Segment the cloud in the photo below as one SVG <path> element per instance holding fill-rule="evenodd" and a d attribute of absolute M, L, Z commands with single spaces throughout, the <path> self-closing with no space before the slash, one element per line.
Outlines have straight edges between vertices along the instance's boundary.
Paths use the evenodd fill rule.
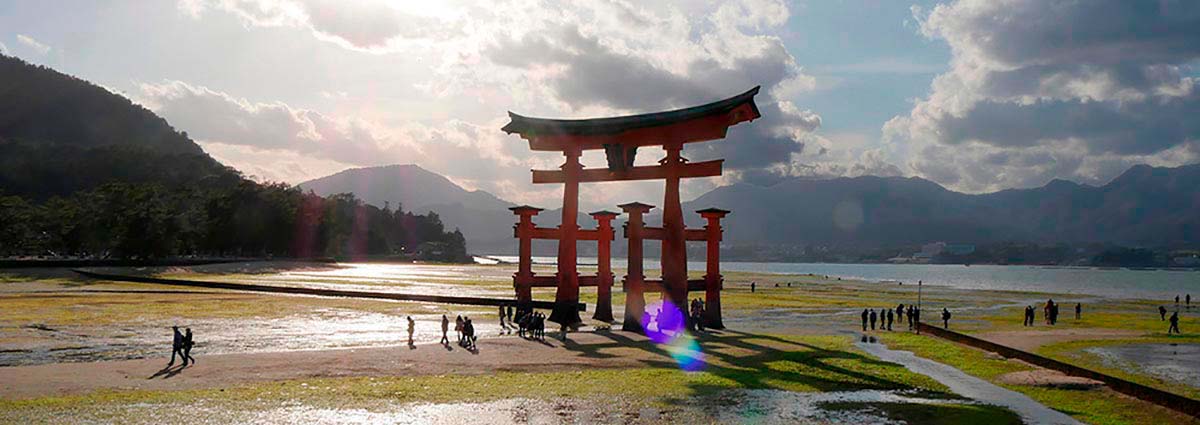
<path fill-rule="evenodd" d="M 166 81 L 158 84 L 142 83 L 134 100 L 150 108 L 201 144 L 211 155 L 257 179 L 297 183 L 353 167 L 414 163 L 443 174 L 466 187 L 483 189 L 516 202 L 544 201 L 544 197 L 554 197 L 557 189 L 525 190 L 530 168 L 552 168 L 558 164 L 530 156 L 523 146 L 511 143 L 499 129 L 503 124 L 500 120 L 480 125 L 453 119 L 431 126 L 414 123 L 390 125 L 348 116 L 337 116 L 292 106 L 282 102 L 257 102 L 181 81 Z"/>
<path fill-rule="evenodd" d="M 180 0 L 179 7 L 188 15 L 198 18 L 211 9 L 233 14 L 247 26 L 264 27 L 298 27 L 310 29 L 317 38 L 337 44 L 350 49 L 373 52 L 393 51 L 406 41 L 418 41 L 432 38 L 443 39 L 458 30 L 451 23 L 435 17 L 416 13 L 430 8 L 416 8 L 401 10 L 397 3 L 383 0 L 358 0 L 349 2 L 334 0 Z"/>
<path fill-rule="evenodd" d="M 542 29 L 500 39 L 482 50 L 482 55 L 496 65 L 522 71 L 526 78 L 576 116 L 587 114 L 606 115 L 647 112 L 697 105 L 737 94 L 758 84 L 764 88 L 756 100 L 764 118 L 732 128 L 726 140 L 689 145 L 685 154 L 699 159 L 724 158 L 729 171 L 768 170 L 771 175 L 795 153 L 803 151 L 806 137 L 820 126 L 821 116 L 780 99 L 777 90 L 797 91 L 815 84 L 802 70 L 777 37 L 746 34 L 740 30 L 776 26 L 786 19 L 786 8 L 781 12 L 772 8 L 747 10 L 741 5 L 726 4 L 676 29 L 664 23 L 661 35 L 647 35 L 641 26 L 624 27 L 603 25 L 603 34 L 585 22 L 555 22 Z M 641 10 L 642 22 L 674 22 L 683 20 L 671 10 L 658 14 Z M 695 40 L 686 36 L 667 37 L 675 32 L 690 33 L 708 30 Z M 537 112 L 518 109 L 519 113 L 530 114 Z M 621 13 L 635 13 L 623 8 Z M 642 40 L 664 40 L 656 43 Z"/>
<path fill-rule="evenodd" d="M 241 145 L 270 150 L 286 149 L 296 152 L 310 154 L 345 163 L 362 164 L 373 163 L 385 153 L 402 151 L 410 147 L 408 141 L 395 137 L 374 123 L 358 119 L 331 117 L 316 111 L 292 107 L 282 102 L 253 102 L 224 93 L 178 81 L 168 81 L 158 84 L 141 83 L 139 100 L 169 120 L 174 126 L 188 131 L 194 139 L 231 145 Z"/>
<path fill-rule="evenodd" d="M 1040 185 L 1055 177 L 1089 182 L 1103 182 L 1123 170 L 1115 164 L 1132 164 L 1140 161 L 1174 165 L 1197 161 L 1195 145 L 1200 138 L 1200 126 L 1193 117 L 1200 115 L 1200 91 L 1186 67 L 1200 56 L 1200 3 L 1183 1 L 1137 2 L 1110 0 L 1087 2 L 1046 2 L 1027 0 L 961 0 L 925 11 L 913 9 L 923 35 L 948 42 L 953 54 L 950 70 L 935 78 L 928 96 L 917 101 L 909 115 L 893 118 L 882 129 L 889 148 L 906 157 L 909 171 L 962 190 L 980 191 Z"/>
<path fill-rule="evenodd" d="M 8 54 L 9 52 L 8 47 L 2 42 L 0 42 L 0 54 Z"/>
<path fill-rule="evenodd" d="M 19 34 L 15 36 L 19 43 L 33 50 L 39 54 L 44 55 L 48 54 L 51 49 L 51 47 L 27 35 Z"/>
<path fill-rule="evenodd" d="M 580 118 L 649 112 L 708 103 L 760 85 L 764 88 L 756 99 L 764 118 L 731 128 L 728 139 L 690 146 L 684 154 L 694 160 L 726 158 L 726 177 L 685 184 L 685 198 L 714 185 L 744 179 L 765 182 L 802 169 L 795 162 L 817 158 L 807 144 L 829 142 L 816 136 L 822 117 L 787 100 L 817 88 L 819 82 L 802 68 L 778 37 L 789 17 L 788 4 L 777 0 L 639 2 L 620 0 L 566 0 L 550 4 L 534 0 L 502 0 L 494 2 L 400 2 L 355 4 L 351 11 L 328 7 L 328 3 L 305 0 L 182 0 L 178 9 L 196 18 L 218 13 L 235 16 L 248 27 L 290 27 L 308 30 L 312 36 L 352 50 L 397 55 L 427 67 L 423 80 L 408 83 L 424 101 L 446 105 L 454 114 L 400 116 L 386 125 L 350 117 L 337 117 L 268 100 L 250 101 L 227 94 L 174 82 L 147 86 L 147 102 L 166 98 L 159 110 L 174 123 L 180 117 L 178 127 L 217 143 L 304 152 L 359 166 L 395 160 L 398 151 L 407 151 L 404 162 L 416 162 L 465 185 L 486 189 L 515 202 L 557 204 L 558 188 L 530 185 L 529 168 L 554 168 L 561 164 L 561 155 L 529 152 L 524 140 L 501 133 L 506 109 L 533 116 Z M 585 203 L 605 205 L 631 199 L 652 200 L 661 195 L 661 183 L 648 184 L 590 185 L 584 187 Z M 342 87 L 323 87 L 320 98 L 338 100 Z M 652 164 L 662 152 L 644 148 L 638 159 Z M 396 114 L 357 108 L 376 117 Z M 815 146 L 829 159 L 830 146 Z M 852 172 L 853 165 L 825 170 Z M 199 121 L 215 119 L 225 124 L 215 125 Z M 843 154 L 853 162 L 862 156 Z"/>

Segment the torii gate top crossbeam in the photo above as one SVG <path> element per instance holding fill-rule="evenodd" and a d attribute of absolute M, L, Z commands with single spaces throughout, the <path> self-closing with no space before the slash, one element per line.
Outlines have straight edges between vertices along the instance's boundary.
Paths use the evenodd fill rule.
<path fill-rule="evenodd" d="M 663 145 L 669 143 L 690 143 L 724 138 L 728 127 L 742 122 L 756 119 L 761 116 L 753 98 L 760 91 L 758 86 L 742 94 L 707 104 L 669 111 L 609 118 L 587 119 L 555 119 L 531 118 L 509 112 L 511 122 L 501 129 L 507 133 L 515 133 L 528 140 L 532 151 L 555 151 L 604 149 L 606 145 L 617 144 L 628 147 Z"/>

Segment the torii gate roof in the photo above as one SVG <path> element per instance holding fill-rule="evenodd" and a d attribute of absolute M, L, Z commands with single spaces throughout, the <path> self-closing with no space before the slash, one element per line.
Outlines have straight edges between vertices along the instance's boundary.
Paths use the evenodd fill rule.
<path fill-rule="evenodd" d="M 617 117 L 588 119 L 552 119 L 527 117 L 509 112 L 511 122 L 501 129 L 507 133 L 515 133 L 529 141 L 531 150 L 562 151 L 572 147 L 582 150 L 602 149 L 604 144 L 620 144 L 628 146 L 641 146 L 696 142 L 723 138 L 729 126 L 761 117 L 753 98 L 761 88 L 757 87 L 735 96 L 703 105 L 668 111 Z"/>

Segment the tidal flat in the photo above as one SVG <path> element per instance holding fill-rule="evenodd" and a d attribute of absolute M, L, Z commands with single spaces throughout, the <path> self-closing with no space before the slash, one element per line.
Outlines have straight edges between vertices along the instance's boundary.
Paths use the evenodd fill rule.
<path fill-rule="evenodd" d="M 697 372 L 683 372 L 676 347 L 660 346 L 591 320 L 565 343 L 526 341 L 504 331 L 493 308 L 255 293 L 88 280 L 60 270 L 15 270 L 3 272 L 0 290 L 0 375 L 33 379 L 45 368 L 78 367 L 103 379 L 88 385 L 66 382 L 37 391 L 1 384 L 0 419 L 40 421 L 68 411 L 99 422 L 137 422 L 154 417 L 150 406 L 235 412 L 225 419 L 252 422 L 291 422 L 306 417 L 317 423 L 428 418 L 479 407 L 501 410 L 513 421 L 559 422 L 593 418 L 603 422 L 668 419 L 716 423 L 757 416 L 769 421 L 829 422 L 835 416 L 873 418 L 872 422 L 911 422 L 917 418 L 994 418 L 981 423 L 1010 423 L 1020 416 L 982 400 L 965 400 L 935 380 L 865 353 L 852 344 L 866 333 L 891 348 L 910 351 L 1022 394 L 1084 423 L 1185 423 L 1196 420 L 1101 388 L 1073 389 L 1004 383 L 1002 374 L 1035 368 L 941 340 L 905 333 L 906 323 L 893 323 L 893 331 L 861 331 L 859 316 L 863 308 L 878 310 L 916 302 L 918 287 L 896 282 L 872 282 L 821 275 L 730 272 L 724 275 L 723 307 L 727 330 L 695 337 L 702 366 Z M 1093 348 L 1127 344 L 1200 342 L 1196 312 L 1182 311 L 1184 335 L 1167 336 L 1153 301 L 1021 291 L 968 290 L 926 285 L 919 289 L 927 323 L 945 306 L 954 313 L 950 328 L 999 341 L 1020 341 L 1024 349 L 1108 372 L 1118 368 L 1090 357 Z M 124 272 L 172 278 L 394 292 L 511 296 L 511 265 L 245 263 L 178 268 L 137 269 Z M 197 365 L 150 379 L 169 359 L 170 325 L 189 326 L 197 333 Z M 482 339 L 477 353 L 439 344 L 441 315 L 471 317 Z M 1020 309 L 1051 297 L 1064 307 L 1058 325 L 1021 326 Z M 763 403 L 800 394 L 852 394 L 879 390 L 892 396 L 865 399 L 817 396 L 802 413 Z M 1194 397 L 1197 388 L 1138 368 L 1125 368 L 1122 377 Z M 748 409 L 717 411 L 704 408 L 714 400 L 725 400 Z M 407 346 L 406 316 L 417 321 L 413 346 Z M 619 318 L 623 299 L 619 286 L 614 289 L 614 311 Z M 580 300 L 594 306 L 595 290 L 583 287 Z M 1076 301 L 1086 306 L 1080 321 L 1069 311 Z M 537 289 L 535 299 L 553 299 L 553 289 Z M 768 398 L 752 391 L 779 391 Z"/>

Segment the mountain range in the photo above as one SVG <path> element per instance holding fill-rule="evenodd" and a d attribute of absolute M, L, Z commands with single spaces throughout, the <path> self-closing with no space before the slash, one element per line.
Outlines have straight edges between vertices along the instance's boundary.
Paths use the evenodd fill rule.
<path fill-rule="evenodd" d="M 512 237 L 513 214 L 508 210 L 513 204 L 482 190 L 469 191 L 455 184 L 445 177 L 412 164 L 350 169 L 332 175 L 304 182 L 297 185 L 303 190 L 326 196 L 338 193 L 352 193 L 369 204 L 381 207 L 401 208 L 406 211 L 422 214 L 436 212 L 448 229 L 459 228 L 467 239 L 469 248 L 476 252 L 505 252 L 513 246 Z"/>
<path fill-rule="evenodd" d="M 689 212 L 713 206 L 733 211 L 724 222 L 727 243 L 738 245 L 836 246 L 866 249 L 893 246 L 917 245 L 937 241 L 976 244 L 1010 241 L 1044 243 L 1108 243 L 1136 246 L 1194 246 L 1200 243 L 1200 164 L 1171 168 L 1136 165 L 1104 186 L 1090 186 L 1057 179 L 1039 188 L 1006 190 L 982 194 L 968 194 L 951 191 L 933 182 L 916 177 L 792 178 L 767 187 L 743 183 L 716 188 L 683 205 L 689 226 L 702 226 L 700 218 Z M 352 169 L 299 185 L 323 195 L 351 191 L 368 202 L 402 204 L 409 210 L 438 212 L 446 226 L 462 228 L 473 253 L 507 253 L 513 251 L 513 215 L 506 209 L 513 204 L 481 191 L 466 191 L 441 176 L 414 165 Z M 557 209 L 543 212 L 538 224 L 551 227 L 559 223 Z M 592 220 L 582 214 L 579 222 L 586 228 Z M 647 222 L 657 224 L 660 218 L 652 213 Z"/>
<path fill-rule="evenodd" d="M 1056 180 L 1038 188 L 1006 190 L 987 194 L 961 194 L 921 178 L 869 177 L 823 179 L 793 178 L 766 187 L 743 183 L 716 188 L 683 205 L 690 226 L 702 225 L 693 210 L 716 207 L 734 211 L 725 219 L 727 243 L 735 245 L 775 245 L 865 248 L 914 245 L 935 241 L 979 244 L 1004 241 L 1050 243 L 1110 243 L 1131 246 L 1195 248 L 1200 245 L 1200 164 L 1170 168 L 1136 165 L 1101 187 Z M 155 185 L 171 192 L 182 188 L 224 190 L 244 183 L 240 174 L 212 159 L 189 137 L 147 109 L 92 83 L 0 54 L 0 196 L 15 196 L 37 203 L 88 191 L 110 182 Z M 475 253 L 510 253 L 514 251 L 512 203 L 482 191 L 467 191 L 444 177 L 412 164 L 348 170 L 298 185 L 321 195 L 351 192 L 372 205 L 400 207 L 415 213 L 436 212 L 448 228 L 460 228 Z M 548 208 L 537 220 L 541 226 L 557 226 L 560 211 Z M 539 253 L 553 253 L 552 242 L 534 245 Z M 592 220 L 581 213 L 579 223 L 588 228 Z M 660 219 L 653 213 L 647 221 L 656 225 Z"/>

